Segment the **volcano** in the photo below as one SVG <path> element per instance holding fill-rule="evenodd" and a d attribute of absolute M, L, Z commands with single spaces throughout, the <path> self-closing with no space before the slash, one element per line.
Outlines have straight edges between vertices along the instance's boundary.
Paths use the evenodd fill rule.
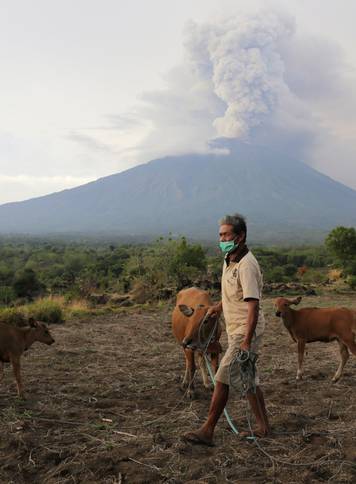
<path fill-rule="evenodd" d="M 246 144 L 242 144 L 228 155 L 191 154 L 161 158 L 75 188 L 24 201 L 0 205 L 0 233 L 40 235 L 57 234 L 80 234 L 154 237 L 167 234 L 184 235 L 197 239 L 216 240 L 218 219 L 225 214 L 239 212 L 247 217 L 250 236 L 257 240 L 277 240 L 295 241 L 320 239 L 328 231 L 338 225 L 356 225 L 356 191 L 324 175 L 302 162 L 263 148 Z"/>

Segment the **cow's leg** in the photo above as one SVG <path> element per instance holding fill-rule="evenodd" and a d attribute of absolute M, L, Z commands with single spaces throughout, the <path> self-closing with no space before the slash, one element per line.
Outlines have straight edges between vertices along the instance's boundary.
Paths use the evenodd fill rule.
<path fill-rule="evenodd" d="M 185 371 L 181 387 L 184 391 L 186 389 L 189 383 L 189 361 L 187 357 L 187 351 L 189 350 L 184 349 L 185 361 Z"/>
<path fill-rule="evenodd" d="M 305 345 L 305 341 L 301 340 L 298 340 L 298 366 L 296 379 L 298 380 L 302 379 L 303 375 L 303 371 L 302 368 L 304 353 Z"/>
<path fill-rule="evenodd" d="M 340 352 L 340 363 L 338 368 L 332 380 L 333 382 L 337 382 L 340 378 L 342 374 L 344 366 L 349 358 L 349 352 L 347 346 L 340 341 L 338 341 Z"/>
<path fill-rule="evenodd" d="M 205 388 L 212 389 L 213 387 L 212 383 L 210 383 L 209 378 L 207 373 L 207 369 L 205 359 L 203 355 L 204 354 L 199 353 L 197 354 L 198 364 L 199 366 L 201 371 L 203 382 Z"/>
<path fill-rule="evenodd" d="M 346 345 L 352 354 L 356 356 L 356 344 L 354 340 L 354 335 L 352 331 L 348 331 L 347 333 L 342 335 L 340 338 L 341 342 L 345 344 L 343 345 Z"/>
<path fill-rule="evenodd" d="M 187 394 L 189 398 L 193 398 L 194 394 L 194 376 L 196 368 L 195 366 L 194 351 L 190 349 L 185 349 L 186 365 L 186 369 L 188 378 L 187 385 Z"/>
<path fill-rule="evenodd" d="M 12 356 L 11 358 L 11 362 L 13 367 L 14 374 L 16 381 L 17 386 L 18 396 L 22 398 L 24 397 L 23 390 L 23 388 L 20 367 L 20 357 L 16 356 Z"/>

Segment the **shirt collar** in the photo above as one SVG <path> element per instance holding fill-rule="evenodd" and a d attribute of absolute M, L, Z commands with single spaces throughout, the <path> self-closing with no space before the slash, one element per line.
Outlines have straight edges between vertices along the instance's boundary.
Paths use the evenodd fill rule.
<path fill-rule="evenodd" d="M 229 266 L 230 262 L 237 263 L 241 261 L 241 260 L 249 251 L 248 247 L 244 244 L 240 246 L 234 251 L 225 255 L 225 261 L 227 266 Z"/>

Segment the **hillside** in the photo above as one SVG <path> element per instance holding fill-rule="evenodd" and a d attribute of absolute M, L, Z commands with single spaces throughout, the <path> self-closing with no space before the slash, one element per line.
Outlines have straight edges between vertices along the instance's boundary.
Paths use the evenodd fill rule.
<path fill-rule="evenodd" d="M 316 171 L 304 163 L 245 144 L 229 156 L 217 155 L 188 155 L 158 159 L 82 186 L 26 201 L 0 205 L 0 233 L 23 233 L 40 235 L 54 233 L 116 234 L 122 236 L 154 236 L 170 232 L 200 238 L 215 239 L 218 218 L 224 214 L 239 211 L 247 216 L 251 233 L 256 239 L 289 237 L 295 236 L 297 240 L 308 234 L 322 234 L 336 225 L 356 225 L 356 191 L 345 186 Z"/>

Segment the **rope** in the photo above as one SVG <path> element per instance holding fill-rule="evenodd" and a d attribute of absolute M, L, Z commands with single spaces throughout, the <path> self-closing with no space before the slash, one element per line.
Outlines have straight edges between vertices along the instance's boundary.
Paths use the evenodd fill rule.
<path fill-rule="evenodd" d="M 240 349 L 235 358 L 231 363 L 229 368 L 230 378 L 230 385 L 240 383 L 241 385 L 241 396 L 244 398 L 249 391 L 256 393 L 255 377 L 256 371 L 255 367 L 258 356 L 255 353 L 241 350 Z M 224 408 L 224 415 L 230 427 L 234 434 L 239 435 L 239 432 L 237 428 L 234 424 L 226 408 Z M 209 360 L 205 352 L 204 358 L 209 374 L 215 388 L 215 380 Z M 255 439 L 252 432 L 251 431 L 252 438 Z M 233 368 L 237 366 L 237 371 Z"/>
<path fill-rule="evenodd" d="M 234 434 L 238 435 L 239 433 L 237 428 L 232 421 L 230 417 L 226 408 L 224 408 L 224 415 L 228 423 Z M 215 378 L 212 371 L 210 363 L 206 354 L 204 354 L 204 358 L 209 374 L 215 388 Z"/>
<path fill-rule="evenodd" d="M 255 382 L 256 370 L 256 363 L 258 355 L 250 351 L 239 350 L 235 358 L 230 365 L 230 385 L 241 385 L 241 397 L 245 398 L 248 392 L 252 392 L 256 393 L 256 386 Z M 246 418 L 251 436 L 246 439 L 252 440 L 258 449 L 267 457 L 271 460 L 272 464 L 277 463 L 297 467 L 307 467 L 324 464 L 323 459 L 328 456 L 321 457 L 319 460 L 303 463 L 296 463 L 286 460 L 274 457 L 265 450 L 254 434 L 251 423 L 250 414 L 246 400 Z M 239 434 L 225 407 L 224 414 L 228 423 L 234 434 L 239 435 Z M 215 386 L 215 379 L 207 356 L 204 353 L 205 362 L 207 366 L 209 374 L 214 386 Z"/>
<path fill-rule="evenodd" d="M 218 326 L 218 319 L 216 316 L 214 324 L 208 336 L 205 340 L 205 343 L 202 336 L 204 331 L 206 330 L 206 325 L 209 320 L 209 316 L 206 314 L 200 324 L 198 334 L 198 347 L 203 348 L 202 352 L 207 369 L 212 382 L 214 387 L 216 384 L 214 375 L 207 355 L 207 351 L 210 344 L 216 333 Z M 224 408 L 224 414 L 227 421 L 230 427 L 234 434 L 238 435 L 239 433 L 237 428 L 230 417 L 228 412 L 226 408 Z"/>
<path fill-rule="evenodd" d="M 256 385 L 255 381 L 256 373 L 256 363 L 258 358 L 257 354 L 251 351 L 245 351 L 240 349 L 235 357 L 230 364 L 229 370 L 230 380 L 230 386 L 241 386 L 241 396 L 246 397 L 247 393 L 250 392 L 256 393 Z"/>
<path fill-rule="evenodd" d="M 207 331 L 209 331 L 208 325 L 210 316 L 206 314 L 202 320 L 199 325 L 197 342 L 195 348 L 192 348 L 206 354 L 209 346 L 213 339 L 215 338 L 218 326 L 218 317 L 216 317 L 212 326 L 208 334 L 203 334 Z"/>

